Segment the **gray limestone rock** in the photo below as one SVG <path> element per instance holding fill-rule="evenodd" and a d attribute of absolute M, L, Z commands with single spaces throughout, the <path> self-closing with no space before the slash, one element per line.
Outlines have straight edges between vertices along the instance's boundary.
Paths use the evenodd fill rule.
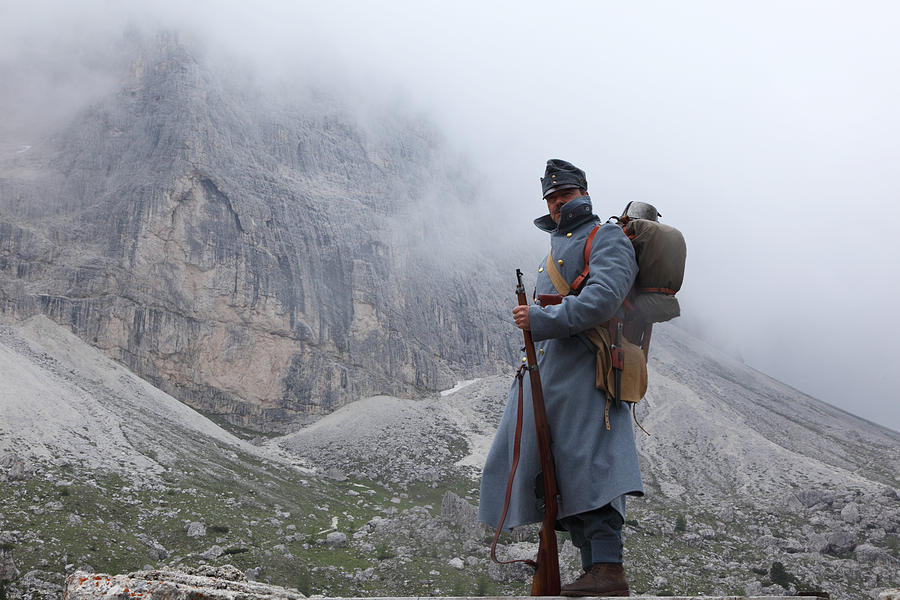
<path fill-rule="evenodd" d="M 245 581 L 244 575 L 236 566 L 229 564 L 223 565 L 201 565 L 194 567 L 187 567 L 182 570 L 186 575 L 209 577 L 217 579 L 223 579 L 231 581 Z"/>
<path fill-rule="evenodd" d="M 163 560 L 169 557 L 169 552 L 157 541 L 142 533 L 138 533 L 135 537 L 149 548 L 148 555 L 155 561 Z"/>
<path fill-rule="evenodd" d="M 19 532 L 9 531 L 0 531 L 0 550 L 11 550 L 17 543 L 19 536 Z"/>
<path fill-rule="evenodd" d="M 330 468 L 325 472 L 325 476 L 332 480 L 339 481 L 347 481 L 347 476 L 344 472 L 339 469 L 335 468 Z"/>
<path fill-rule="evenodd" d="M 859 508 L 856 502 L 850 502 L 843 507 L 840 514 L 843 520 L 849 523 L 857 523 L 860 518 Z"/>
<path fill-rule="evenodd" d="M 14 563 L 11 553 L 7 551 L 0 550 L 0 584 L 11 582 L 18 578 L 19 572 Z"/>
<path fill-rule="evenodd" d="M 0 467 L 5 468 L 7 480 L 12 482 L 17 481 L 22 481 L 28 479 L 33 473 L 33 467 L 25 460 L 10 452 L 0 460 Z"/>
<path fill-rule="evenodd" d="M 442 518 L 452 523 L 455 529 L 473 534 L 479 533 L 484 528 L 477 522 L 477 508 L 451 491 L 444 493 L 441 504 L 441 514 Z"/>
<path fill-rule="evenodd" d="M 68 600 L 111 600 L 126 597 L 133 593 L 146 600 L 192 600 L 198 598 L 209 600 L 299 600 L 306 596 L 294 590 L 248 581 L 239 570 L 231 566 L 198 569 L 193 573 L 169 570 L 144 571 L 123 575 L 94 574 L 76 570 L 66 581 L 65 595 Z"/>
<path fill-rule="evenodd" d="M 825 545 L 819 550 L 823 553 L 838 556 L 844 555 L 853 551 L 856 546 L 856 542 L 854 536 L 845 532 L 835 532 L 827 537 Z"/>
<path fill-rule="evenodd" d="M 385 109 L 368 121 L 307 89 L 289 97 L 261 88 L 241 89 L 174 36 L 136 47 L 117 93 L 102 100 L 25 154 L 0 155 L 0 311 L 22 318 L 43 313 L 160 388 L 196 408 L 258 431 L 292 431 L 358 398 L 384 393 L 412 398 L 453 386 L 457 380 L 513 362 L 506 307 L 512 295 L 481 282 L 502 280 L 496 264 L 483 258 L 506 254 L 486 249 L 497 237 L 490 223 L 470 219 L 478 183 L 429 126 Z"/>
<path fill-rule="evenodd" d="M 819 504 L 830 504 L 833 500 L 833 495 L 825 492 L 819 489 L 801 489 L 794 494 L 795 496 L 804 507 L 809 508 Z"/>
<path fill-rule="evenodd" d="M 64 587 L 62 584 L 62 579 L 58 574 L 36 569 L 27 572 L 19 579 L 15 582 L 15 586 L 24 592 L 20 595 L 25 599 L 38 600 L 56 600 L 63 597 L 64 591 Z M 15 593 L 11 596 L 15 597 Z"/>
<path fill-rule="evenodd" d="M 206 527 L 202 523 L 198 522 L 191 522 L 185 527 L 186 531 L 188 537 L 195 538 L 202 537 L 206 535 Z"/>
<path fill-rule="evenodd" d="M 892 563 L 897 563 L 900 567 L 900 561 L 895 560 L 888 549 L 881 548 L 867 543 L 857 545 L 854 549 L 855 556 L 860 562 L 877 564 L 882 565 L 888 565 Z"/>
<path fill-rule="evenodd" d="M 209 560 L 213 560 L 217 558 L 223 554 L 224 550 L 221 546 L 217 545 L 213 545 L 207 550 L 199 555 L 202 558 Z"/>

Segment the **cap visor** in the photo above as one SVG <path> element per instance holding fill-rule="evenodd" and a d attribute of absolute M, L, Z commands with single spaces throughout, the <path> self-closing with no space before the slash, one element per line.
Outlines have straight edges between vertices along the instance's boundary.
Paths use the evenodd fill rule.
<path fill-rule="evenodd" d="M 554 186 L 547 190 L 544 194 L 543 198 L 546 199 L 547 196 L 557 191 L 566 189 L 579 188 L 580 186 L 573 184 L 563 184 Z"/>

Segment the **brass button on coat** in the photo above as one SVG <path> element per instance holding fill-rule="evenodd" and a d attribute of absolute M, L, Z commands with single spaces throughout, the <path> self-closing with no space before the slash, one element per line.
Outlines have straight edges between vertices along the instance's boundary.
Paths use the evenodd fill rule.
<path fill-rule="evenodd" d="M 564 263 L 565 262 L 561 259 L 560 259 L 558 260 L 557 261 L 558 265 L 562 266 Z"/>
<path fill-rule="evenodd" d="M 544 353 L 544 351 L 542 347 L 539 351 L 539 352 L 542 356 Z"/>
<path fill-rule="evenodd" d="M 544 267 L 540 267 L 538 270 L 538 272 L 542 272 L 544 271 Z"/>
<path fill-rule="evenodd" d="M 572 232 L 568 232 L 566 235 L 567 239 L 568 238 L 572 237 Z"/>

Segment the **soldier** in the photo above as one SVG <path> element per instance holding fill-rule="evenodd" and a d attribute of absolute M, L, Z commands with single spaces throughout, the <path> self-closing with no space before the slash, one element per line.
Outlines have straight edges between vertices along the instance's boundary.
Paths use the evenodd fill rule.
<path fill-rule="evenodd" d="M 606 222 L 596 232 L 591 249 L 589 275 L 579 293 L 563 297 L 558 304 L 517 306 L 512 310 L 516 326 L 530 331 L 536 347 L 559 490 L 558 527 L 568 531 L 574 545 L 580 549 L 584 575 L 561 589 L 564 596 L 629 596 L 629 589 L 622 563 L 622 528 L 625 518 L 625 495 L 644 495 L 630 413 L 625 403 L 609 402 L 609 429 L 605 422 L 606 392 L 596 387 L 596 349 L 584 332 L 616 316 L 635 279 L 638 270 L 633 247 L 620 226 Z M 556 268 L 567 282 L 572 282 L 584 268 L 584 248 L 589 233 L 601 220 L 593 213 L 584 172 L 565 160 L 549 159 L 541 184 L 549 213 L 533 221 L 537 227 L 550 234 L 552 257 Z M 482 474 L 479 520 L 495 528 L 499 523 L 512 462 L 518 386 L 515 380 Z M 542 521 L 542 507 L 534 493 L 540 467 L 534 427 L 523 427 L 520 462 L 513 481 L 509 509 L 502 526 L 509 528 Z M 536 294 L 556 293 L 544 262 L 537 269 Z M 524 423 L 534 423 L 529 378 L 524 378 Z"/>

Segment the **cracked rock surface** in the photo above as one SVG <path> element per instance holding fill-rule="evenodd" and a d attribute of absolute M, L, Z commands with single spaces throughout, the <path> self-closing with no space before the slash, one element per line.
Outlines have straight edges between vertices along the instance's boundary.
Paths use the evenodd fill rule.
<path fill-rule="evenodd" d="M 188 571 L 166 570 L 139 571 L 124 575 L 111 575 L 88 573 L 79 570 L 69 576 L 66 582 L 65 596 L 67 600 L 117 600 L 127 598 L 136 598 L 144 600 L 195 600 L 199 598 L 210 600 L 297 600 L 307 597 L 297 591 L 247 580 L 241 571 L 229 564 L 216 567 L 206 567 Z"/>

